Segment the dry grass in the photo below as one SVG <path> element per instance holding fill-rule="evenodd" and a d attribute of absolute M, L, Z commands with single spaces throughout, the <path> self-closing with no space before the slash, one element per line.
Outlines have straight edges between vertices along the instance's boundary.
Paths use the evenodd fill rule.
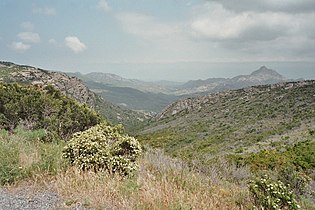
<path fill-rule="evenodd" d="M 221 209 L 243 209 L 248 196 L 246 189 L 241 189 L 239 186 L 231 184 L 215 183 L 207 177 L 197 173 L 189 171 L 189 168 L 179 161 L 174 160 L 165 156 L 160 152 L 149 151 L 141 161 L 141 166 L 138 174 L 131 178 L 123 178 L 117 175 L 104 174 L 89 172 L 81 172 L 73 168 L 64 173 L 58 174 L 49 185 L 55 191 L 65 199 L 64 208 L 70 207 L 79 203 L 87 208 L 104 209 Z"/>

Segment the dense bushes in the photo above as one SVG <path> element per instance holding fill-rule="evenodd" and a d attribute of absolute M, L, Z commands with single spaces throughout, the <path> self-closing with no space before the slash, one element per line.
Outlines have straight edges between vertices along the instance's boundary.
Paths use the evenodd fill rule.
<path fill-rule="evenodd" d="M 0 83 L 0 129 L 4 129 L 12 131 L 18 126 L 22 127 L 29 130 L 44 129 L 48 132 L 48 138 L 57 137 L 66 139 L 76 132 L 85 130 L 92 126 L 96 125 L 102 121 L 101 117 L 91 110 L 84 104 L 80 104 L 76 101 L 65 96 L 60 91 L 56 90 L 51 86 L 47 86 L 43 88 L 30 85 L 8 84 Z"/>
<path fill-rule="evenodd" d="M 263 169 L 267 169 L 265 170 L 272 169 L 270 170 L 277 169 L 281 169 L 286 167 L 290 167 L 296 170 L 301 171 L 305 171 L 315 169 L 315 141 L 303 141 L 305 142 L 300 142 L 291 147 L 287 147 L 285 151 L 273 150 L 264 150 L 256 154 L 252 154 L 248 157 L 242 158 L 239 161 L 251 166 L 253 170 Z"/>
<path fill-rule="evenodd" d="M 88 170 L 101 171 L 105 170 L 111 172 L 117 172 L 124 175 L 130 174 L 137 168 L 136 161 L 137 157 L 139 157 L 141 153 L 141 147 L 138 141 L 134 138 L 123 134 L 122 126 L 111 127 L 104 123 L 102 123 L 83 132 L 79 132 L 73 135 L 73 138 L 68 143 L 63 152 L 63 157 L 69 161 L 73 165 L 83 170 Z"/>

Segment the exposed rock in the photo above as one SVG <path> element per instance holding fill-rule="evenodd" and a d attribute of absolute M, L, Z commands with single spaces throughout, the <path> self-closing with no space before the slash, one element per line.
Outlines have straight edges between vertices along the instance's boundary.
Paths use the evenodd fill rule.
<path fill-rule="evenodd" d="M 89 90 L 81 80 L 75 77 L 71 77 L 65 74 L 66 73 L 48 71 L 36 68 L 29 66 L 22 66 L 11 63 L 0 63 L 8 69 L 9 73 L 3 80 L 9 82 L 17 82 L 31 84 L 43 87 L 49 85 L 51 85 L 62 92 L 64 94 L 68 96 L 72 97 L 81 103 L 86 103 L 90 108 L 95 108 L 96 103 L 96 99 L 94 93 Z M 15 71 L 10 72 L 10 69 L 15 69 Z"/>

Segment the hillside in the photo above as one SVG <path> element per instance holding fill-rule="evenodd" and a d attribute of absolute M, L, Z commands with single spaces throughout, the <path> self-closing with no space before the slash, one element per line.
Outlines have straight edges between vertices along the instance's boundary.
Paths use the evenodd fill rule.
<path fill-rule="evenodd" d="M 92 108 L 99 112 L 109 121 L 114 124 L 121 123 L 125 126 L 127 130 L 132 130 L 132 128 L 137 126 L 149 117 L 140 112 L 136 112 L 122 108 L 109 102 L 106 98 L 104 99 L 93 92 L 83 83 L 83 81 L 74 76 L 68 76 L 66 73 L 49 71 L 30 66 L 14 64 L 15 63 L 0 61 L 0 81 L 11 83 L 18 83 L 29 84 L 34 85 L 40 87 L 45 87 L 49 85 L 53 86 L 55 89 L 59 90 L 64 94 L 75 99 L 80 103 L 86 103 Z"/>
<path fill-rule="evenodd" d="M 143 131 L 139 136 L 143 143 L 149 144 L 155 147 L 162 147 L 170 154 L 189 160 L 198 159 L 204 162 L 210 162 L 213 158 L 227 154 L 248 154 L 257 152 L 263 149 L 271 149 L 277 147 L 283 147 L 300 141 L 314 139 L 311 135 L 315 129 L 315 81 L 302 81 L 258 86 L 212 94 L 206 96 L 190 98 L 176 102 L 170 105 L 153 120 Z"/>
<path fill-rule="evenodd" d="M 2 128 L 11 132 L 18 127 L 28 130 L 44 129 L 47 132 L 49 140 L 53 140 L 56 138 L 67 140 L 73 133 L 85 130 L 103 121 L 104 121 L 96 112 L 90 109 L 84 104 L 79 103 L 72 98 L 64 96 L 60 91 L 55 89 L 51 86 L 47 86 L 42 88 L 31 85 L 7 84 L 0 81 L 0 131 Z"/>
<path fill-rule="evenodd" d="M 22 65 L 18 65 L 13 63 L 7 62 L 0 62 L 0 80 L 11 83 L 13 82 L 43 86 L 51 85 L 58 90 L 59 90 L 64 94 L 71 97 L 76 99 L 79 103 L 87 103 L 91 108 L 95 107 L 96 103 L 95 95 L 86 87 L 82 81 L 75 77 L 70 77 L 63 73 L 59 72 L 54 72 L 41 69 L 30 66 Z"/>

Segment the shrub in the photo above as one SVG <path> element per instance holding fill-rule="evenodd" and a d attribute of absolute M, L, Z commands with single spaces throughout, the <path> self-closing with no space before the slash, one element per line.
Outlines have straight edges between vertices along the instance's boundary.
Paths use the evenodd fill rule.
<path fill-rule="evenodd" d="M 284 185 L 281 181 L 274 181 L 268 177 L 264 176 L 262 178 L 250 181 L 249 190 L 254 200 L 255 206 L 259 209 L 268 209 L 272 210 L 289 209 L 296 210 L 301 208 L 296 201 L 294 193 L 288 189 L 288 187 Z"/>
<path fill-rule="evenodd" d="M 299 172 L 290 167 L 287 167 L 279 171 L 279 179 L 284 183 L 290 186 L 290 187 L 294 192 L 297 195 L 302 196 L 300 195 L 310 194 L 311 192 L 311 190 L 310 185 L 312 180 L 311 177 L 310 177 L 303 172 Z"/>
<path fill-rule="evenodd" d="M 60 91 L 55 89 L 51 86 L 47 86 L 43 88 L 30 85 L 12 84 L 8 84 L 0 82 L 0 129 L 5 129 L 11 131 L 18 127 L 24 128 L 28 130 L 37 130 L 44 129 L 47 133 L 46 139 L 52 140 L 55 138 L 59 138 L 68 139 L 74 132 L 83 131 L 103 121 L 103 120 L 96 112 L 92 110 L 85 104 L 81 104 L 73 99 L 65 96 Z"/>
<path fill-rule="evenodd" d="M 65 147 L 63 151 L 63 157 L 69 161 L 73 165 L 82 170 L 107 171 L 112 172 L 117 172 L 123 175 L 128 175 L 137 169 L 136 161 L 142 152 L 139 142 L 134 138 L 123 134 L 122 127 L 120 125 L 112 127 L 104 123 L 102 123 L 82 132 L 75 133 L 72 138 Z"/>

